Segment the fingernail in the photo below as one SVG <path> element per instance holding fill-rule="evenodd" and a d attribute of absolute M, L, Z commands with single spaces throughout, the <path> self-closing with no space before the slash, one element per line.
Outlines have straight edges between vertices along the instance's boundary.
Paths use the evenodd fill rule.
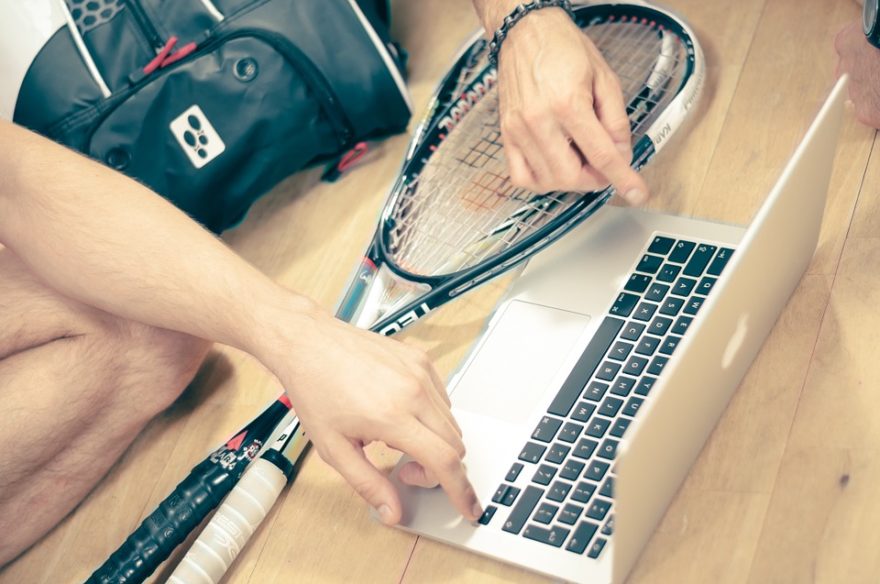
<path fill-rule="evenodd" d="M 624 198 L 629 204 L 634 205 L 640 205 L 646 201 L 647 197 L 646 193 L 639 189 L 631 189 L 624 194 Z"/>
<path fill-rule="evenodd" d="M 472 509 L 473 518 L 478 519 L 482 516 L 483 512 L 482 506 L 478 503 L 480 502 L 475 502 Z"/>
<path fill-rule="evenodd" d="M 390 524 L 392 520 L 392 513 L 390 508 L 387 504 L 383 504 L 378 508 L 378 512 L 382 522 L 386 524 Z"/>

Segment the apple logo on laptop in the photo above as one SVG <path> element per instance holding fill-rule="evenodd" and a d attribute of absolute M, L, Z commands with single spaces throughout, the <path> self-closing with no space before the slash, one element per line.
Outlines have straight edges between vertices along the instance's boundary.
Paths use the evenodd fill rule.
<path fill-rule="evenodd" d="M 735 330 L 729 340 L 722 357 L 722 361 L 721 365 L 723 369 L 728 369 L 744 343 L 748 329 L 748 324 L 749 314 L 746 313 L 739 316 Z"/>

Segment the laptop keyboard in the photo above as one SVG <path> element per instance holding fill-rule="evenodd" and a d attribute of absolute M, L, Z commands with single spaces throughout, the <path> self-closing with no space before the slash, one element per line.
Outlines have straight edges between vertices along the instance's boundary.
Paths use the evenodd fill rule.
<path fill-rule="evenodd" d="M 655 235 L 596 332 L 498 488 L 479 523 L 490 526 L 500 509 L 510 508 L 505 520 L 495 520 L 503 531 L 591 558 L 599 558 L 614 528 L 613 499 L 617 447 L 733 254 L 731 248 Z"/>

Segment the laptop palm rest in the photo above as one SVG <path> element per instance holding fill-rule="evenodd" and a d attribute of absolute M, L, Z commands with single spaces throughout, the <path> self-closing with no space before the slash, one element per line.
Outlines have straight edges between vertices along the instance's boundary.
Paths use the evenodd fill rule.
<path fill-rule="evenodd" d="M 534 416 L 537 407 L 549 388 L 553 388 L 551 383 L 590 322 L 590 316 L 522 301 L 512 301 L 494 320 L 483 340 L 459 374 L 459 379 L 451 398 L 456 410 L 461 410 L 515 424 L 519 424 Z"/>

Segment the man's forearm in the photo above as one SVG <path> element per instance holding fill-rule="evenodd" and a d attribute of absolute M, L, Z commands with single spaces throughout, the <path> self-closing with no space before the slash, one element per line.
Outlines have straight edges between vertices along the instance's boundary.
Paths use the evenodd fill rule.
<path fill-rule="evenodd" d="M 267 312 L 283 309 L 307 313 L 313 308 L 308 300 L 288 294 L 168 202 L 136 182 L 21 128 L 0 120 L 0 242 L 22 259 L 42 280 L 65 295 L 118 316 L 228 344 L 253 352 L 258 321 L 272 321 Z"/>

